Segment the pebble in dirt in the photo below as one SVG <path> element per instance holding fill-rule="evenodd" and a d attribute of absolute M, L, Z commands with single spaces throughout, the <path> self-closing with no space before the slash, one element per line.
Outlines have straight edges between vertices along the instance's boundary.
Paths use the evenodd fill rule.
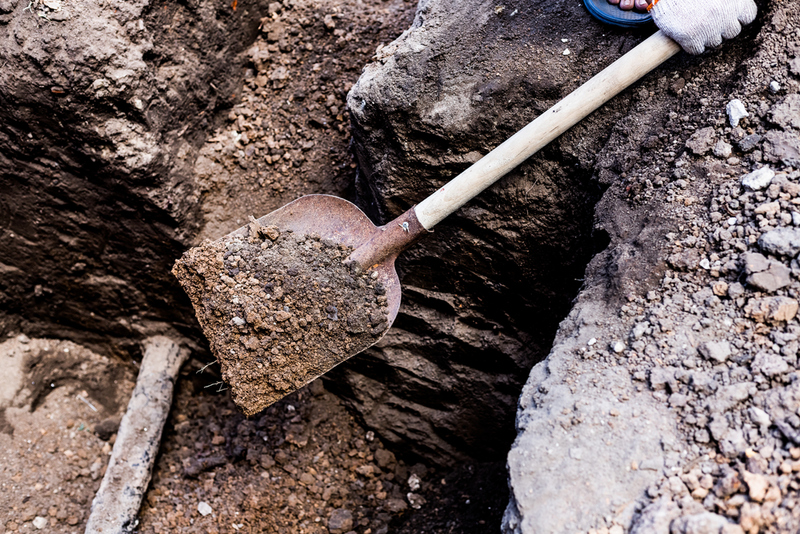
<path fill-rule="evenodd" d="M 376 342 L 389 327 L 386 290 L 369 271 L 357 273 L 343 263 L 353 249 L 322 239 L 316 235 L 302 235 L 252 223 L 249 228 L 249 237 L 229 236 L 187 251 L 176 263 L 173 272 L 190 298 L 201 326 L 221 367 L 223 380 L 230 385 L 233 399 L 247 416 L 257 413 L 284 396 L 309 382 L 342 361 L 344 355 L 355 354 Z"/>

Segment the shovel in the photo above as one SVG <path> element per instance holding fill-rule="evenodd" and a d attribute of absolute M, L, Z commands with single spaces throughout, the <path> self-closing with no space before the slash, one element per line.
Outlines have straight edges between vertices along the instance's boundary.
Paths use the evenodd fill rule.
<path fill-rule="evenodd" d="M 430 196 L 389 223 L 377 228 L 360 209 L 348 201 L 330 195 L 307 195 L 296 200 L 219 240 L 246 239 L 255 231 L 270 228 L 299 235 L 312 235 L 351 251 L 346 261 L 358 271 L 369 275 L 368 282 L 380 288 L 385 320 L 380 322 L 374 335 L 348 343 L 346 350 L 306 347 L 305 352 L 314 356 L 276 363 L 254 358 L 237 343 L 260 347 L 255 330 L 240 317 L 233 317 L 232 323 L 220 323 L 218 310 L 215 319 L 207 304 L 210 285 L 192 287 L 189 278 L 198 274 L 187 272 L 186 255 L 176 263 L 174 272 L 192 299 L 199 320 L 222 367 L 223 379 L 231 385 L 233 398 L 246 415 L 254 414 L 377 342 L 388 330 L 396 317 L 401 303 L 401 285 L 394 266 L 398 254 L 429 233 L 434 226 L 610 99 L 679 51 L 679 45 L 658 31 L 537 118 Z M 240 286 L 230 285 L 232 294 Z M 211 325 L 213 319 L 217 321 L 216 331 Z M 255 364 L 260 372 L 251 373 Z M 274 333 L 279 323 L 270 327 Z M 231 338 L 230 330 L 239 332 Z M 222 264 L 220 251 L 217 263 Z"/>

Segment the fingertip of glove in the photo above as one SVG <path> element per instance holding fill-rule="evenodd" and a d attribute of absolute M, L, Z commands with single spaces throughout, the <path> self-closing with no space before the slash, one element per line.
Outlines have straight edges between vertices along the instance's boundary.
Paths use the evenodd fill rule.
<path fill-rule="evenodd" d="M 740 23 L 744 25 L 750 24 L 754 21 L 756 17 L 758 12 L 758 8 L 754 0 L 749 0 L 747 3 L 747 8 L 742 10 L 738 18 Z"/>

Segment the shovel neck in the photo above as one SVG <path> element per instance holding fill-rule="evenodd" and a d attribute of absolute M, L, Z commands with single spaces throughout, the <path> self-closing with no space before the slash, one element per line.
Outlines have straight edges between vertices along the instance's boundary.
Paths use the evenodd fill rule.
<path fill-rule="evenodd" d="M 377 228 L 374 234 L 366 241 L 353 251 L 348 260 L 357 264 L 364 270 L 368 269 L 390 258 L 394 259 L 401 252 L 415 243 L 429 233 L 418 220 L 414 206 L 401 215 L 385 225 Z"/>

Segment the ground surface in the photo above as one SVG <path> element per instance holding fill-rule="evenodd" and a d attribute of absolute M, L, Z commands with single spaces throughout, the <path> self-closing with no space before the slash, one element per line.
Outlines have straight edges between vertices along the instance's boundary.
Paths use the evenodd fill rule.
<path fill-rule="evenodd" d="M 597 170 L 613 180 L 598 208 L 597 225 L 610 233 L 611 245 L 589 263 L 585 286 L 562 326 L 550 356 L 535 368 L 520 400 L 519 434 L 509 457 L 513 498 L 503 526 L 506 532 L 570 531 L 597 532 L 796 532 L 800 527 L 798 461 L 798 296 L 797 246 L 800 194 L 800 138 L 796 124 L 800 88 L 797 40 L 800 9 L 763 4 L 756 38 L 743 49 L 741 40 L 694 67 L 685 63 L 669 77 L 644 82 L 637 93 L 642 101 L 615 128 Z M 676 97 L 659 117 L 650 98 L 670 93 Z M 639 145 L 636 156 L 626 161 L 622 149 Z M 640 271 L 649 258 L 655 258 L 649 279 Z M 735 119 L 736 98 L 749 115 Z M 640 227 L 630 224 L 639 216 L 648 221 Z M 738 72 L 723 82 L 722 72 Z"/>
<path fill-rule="evenodd" d="M 139 532 L 262 532 L 289 533 L 484 532 L 495 529 L 505 502 L 505 476 L 501 464 L 467 465 L 443 472 L 417 462 L 409 465 L 387 450 L 373 432 L 363 429 L 319 381 L 248 420 L 238 411 L 217 377 L 191 362 L 183 371 L 150 488 L 142 509 Z M 0 532 L 82 532 L 92 500 L 105 470 L 117 427 L 133 385 L 135 367 L 112 362 L 72 342 L 17 337 L 0 345 L 0 359 L 8 373 L 0 400 L 5 415 L 0 440 L 2 494 L 0 498 Z"/>
<path fill-rule="evenodd" d="M 80 532 L 86 521 L 91 501 L 106 467 L 113 442 L 109 440 L 115 432 L 133 386 L 134 370 L 68 341 L 32 339 L 20 336 L 0 343 L 0 361 L 5 372 L 0 398 L 0 486 L 0 528 L 7 532 L 28 532 L 34 530 L 33 521 L 43 522 L 40 530 L 54 532 Z"/>

